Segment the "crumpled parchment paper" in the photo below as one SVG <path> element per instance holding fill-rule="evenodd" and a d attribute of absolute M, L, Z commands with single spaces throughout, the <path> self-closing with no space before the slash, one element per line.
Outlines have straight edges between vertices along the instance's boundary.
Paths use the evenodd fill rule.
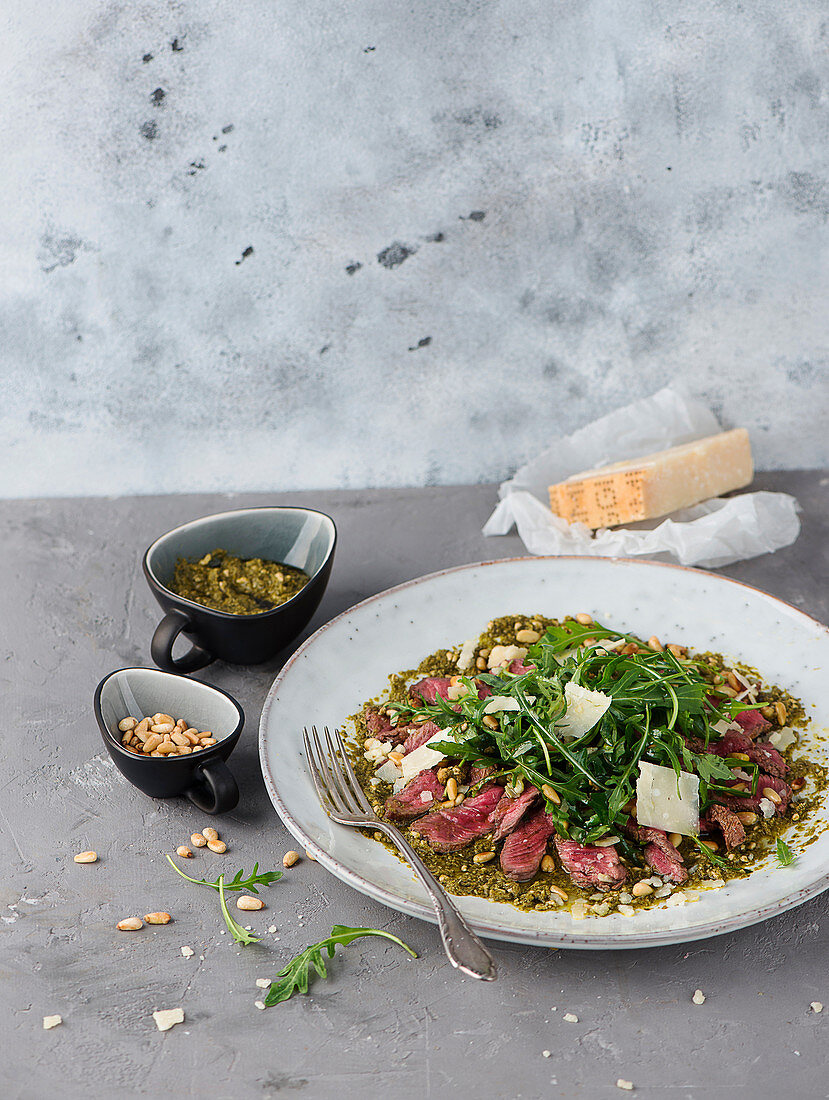
<path fill-rule="evenodd" d="M 775 551 L 794 542 L 800 531 L 797 500 L 788 494 L 760 491 L 709 500 L 668 517 L 594 532 L 582 523 L 570 523 L 550 512 L 547 487 L 579 472 L 658 451 L 719 432 L 721 428 L 710 409 L 676 385 L 604 416 L 558 441 L 517 471 L 499 490 L 500 501 L 482 530 L 485 535 L 506 535 L 514 525 L 528 550 L 535 555 L 581 555 L 619 557 L 643 557 L 677 561 L 683 565 L 720 566 Z"/>

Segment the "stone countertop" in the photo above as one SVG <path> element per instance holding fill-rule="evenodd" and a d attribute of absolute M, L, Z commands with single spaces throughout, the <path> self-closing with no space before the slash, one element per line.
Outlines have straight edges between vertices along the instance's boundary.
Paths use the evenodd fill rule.
<path fill-rule="evenodd" d="M 266 894 L 267 908 L 249 919 L 264 941 L 243 950 L 227 941 L 214 896 L 175 877 L 162 856 L 207 822 L 188 802 L 150 800 L 127 784 L 104 754 L 90 705 L 95 683 L 116 666 L 150 663 L 148 645 L 159 614 L 141 575 L 140 556 L 151 539 L 180 522 L 226 508 L 276 502 L 272 493 L 118 499 L 17 501 L 0 504 L 3 712 L 0 836 L 5 871 L 0 892 L 4 1097 L 26 1100 L 175 1095 L 219 1100 L 288 1095 L 349 1100 L 367 1096 L 614 1097 L 617 1077 L 635 1082 L 635 1095 L 691 1098 L 829 1096 L 824 1067 L 829 1013 L 810 1013 L 810 1001 L 829 1000 L 824 897 L 756 927 L 696 944 L 629 952 L 555 951 L 496 943 L 501 976 L 492 986 L 464 979 L 446 964 L 435 927 L 395 913 L 357 893 L 305 858 Z M 492 486 L 456 488 L 302 493 L 277 499 L 319 507 L 333 515 L 341 534 L 332 580 L 310 630 L 368 594 L 442 567 L 522 553 L 517 536 L 485 540 L 479 532 L 496 496 Z M 238 809 L 216 822 L 230 850 L 221 867 L 277 866 L 293 842 L 268 801 L 259 770 L 256 727 L 262 702 L 281 661 L 253 669 L 215 665 L 198 675 L 238 696 L 249 720 L 231 762 L 243 793 Z M 792 491 L 802 503 L 803 532 L 793 547 L 721 571 L 778 595 L 823 620 L 828 619 L 826 475 L 808 471 L 758 475 L 757 487 Z M 390 929 L 418 950 L 418 962 L 380 941 L 362 941 L 341 952 L 311 994 L 261 1013 L 255 979 L 271 976 L 294 952 L 329 933 L 332 922 Z M 160 909 L 175 915 L 171 925 L 123 935 L 114 926 L 121 917 Z M 185 1023 L 162 1035 L 151 1020 L 153 1009 L 178 1006 L 186 1011 Z M 93 866 L 75 866 L 71 854 L 92 847 L 101 857 Z M 41 1017 L 61 1013 L 63 1026 L 43 1032 Z M 198 875 L 219 865 L 194 859 Z M 702 1007 L 690 1002 L 697 987 L 707 995 Z"/>

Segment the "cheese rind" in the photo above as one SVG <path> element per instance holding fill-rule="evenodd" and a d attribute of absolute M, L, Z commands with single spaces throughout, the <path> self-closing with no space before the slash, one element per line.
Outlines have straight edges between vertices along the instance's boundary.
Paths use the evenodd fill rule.
<path fill-rule="evenodd" d="M 663 451 L 577 474 L 563 482 L 549 487 L 551 510 L 570 522 L 581 522 L 592 528 L 610 526 L 658 517 L 749 484 L 754 476 L 748 432 L 744 429 L 735 429 Z"/>

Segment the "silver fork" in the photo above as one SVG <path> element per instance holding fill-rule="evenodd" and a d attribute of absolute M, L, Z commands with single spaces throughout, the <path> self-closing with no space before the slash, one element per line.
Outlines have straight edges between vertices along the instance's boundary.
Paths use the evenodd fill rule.
<path fill-rule="evenodd" d="M 312 779 L 323 808 L 330 818 L 340 824 L 357 827 L 368 827 L 381 832 L 393 843 L 410 864 L 427 892 L 434 907 L 445 951 L 453 966 L 475 978 L 491 981 L 497 977 L 497 968 L 494 960 L 481 941 L 469 927 L 452 901 L 398 829 L 378 817 L 361 788 L 348 758 L 339 731 L 333 734 L 324 726 L 325 748 L 315 726 L 310 731 L 303 729 L 304 742 Z"/>

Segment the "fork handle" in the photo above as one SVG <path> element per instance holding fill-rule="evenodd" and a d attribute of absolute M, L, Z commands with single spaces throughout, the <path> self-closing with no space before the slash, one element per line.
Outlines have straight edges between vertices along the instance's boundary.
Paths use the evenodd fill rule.
<path fill-rule="evenodd" d="M 495 961 L 477 935 L 471 930 L 455 905 L 412 847 L 396 828 L 378 820 L 372 827 L 381 830 L 395 845 L 408 861 L 430 897 L 438 919 L 438 925 L 445 951 L 449 960 L 454 967 L 475 978 L 488 981 L 496 980 L 497 968 Z"/>

